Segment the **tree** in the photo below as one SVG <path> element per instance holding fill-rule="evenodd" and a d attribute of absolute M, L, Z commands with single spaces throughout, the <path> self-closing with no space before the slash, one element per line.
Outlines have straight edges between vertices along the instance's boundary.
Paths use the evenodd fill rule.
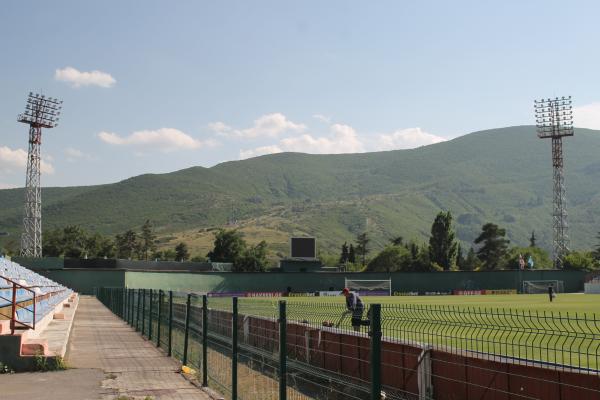
<path fill-rule="evenodd" d="M 524 268 L 528 269 L 530 268 L 527 263 L 530 256 L 534 264 L 534 269 L 553 269 L 553 262 L 548 253 L 544 250 L 538 247 L 514 247 L 509 250 L 507 255 L 505 258 L 505 262 L 504 269 L 519 269 L 519 255 L 521 255 L 526 263 Z"/>
<path fill-rule="evenodd" d="M 461 270 L 464 264 L 465 259 L 464 258 L 461 245 L 460 246 L 460 242 L 457 247 L 456 258 L 456 265 L 458 270 Z"/>
<path fill-rule="evenodd" d="M 176 259 L 176 261 L 180 261 L 181 262 L 185 261 L 190 258 L 188 257 L 190 256 L 187 245 L 185 243 L 181 242 L 175 247 Z"/>
<path fill-rule="evenodd" d="M 113 241 L 108 237 L 102 237 L 99 242 L 98 247 L 98 252 L 96 256 L 98 257 L 109 258 L 114 258 L 115 256 L 115 245 Z"/>
<path fill-rule="evenodd" d="M 443 267 L 444 270 L 449 270 L 454 262 L 457 249 L 457 244 L 455 241 L 455 235 L 452 228 L 452 216 L 449 210 L 448 212 L 439 212 L 434 221 L 431 228 L 431 236 L 429 240 L 429 255 L 431 262 L 435 263 Z"/>
<path fill-rule="evenodd" d="M 600 261 L 600 244 L 598 244 L 596 248 L 592 251 L 592 254 L 594 258 L 596 261 Z M 600 242 L 600 233 L 599 231 L 596 237 Z"/>
<path fill-rule="evenodd" d="M 395 246 L 401 246 L 403 243 L 403 237 L 401 236 L 397 236 L 390 239 L 390 243 Z"/>
<path fill-rule="evenodd" d="M 533 248 L 536 247 L 536 240 L 535 231 L 532 231 L 530 239 L 530 243 L 529 247 Z"/>
<path fill-rule="evenodd" d="M 162 260 L 169 261 L 175 261 L 177 258 L 177 254 L 175 250 L 171 249 L 167 249 L 162 252 Z"/>
<path fill-rule="evenodd" d="M 117 234 L 115 238 L 115 242 L 117 257 L 124 259 L 129 259 L 133 258 L 134 252 L 138 246 L 137 239 L 137 234 L 132 230 L 128 230 L 122 234 Z"/>
<path fill-rule="evenodd" d="M 402 246 L 390 245 L 385 248 L 370 261 L 365 271 L 376 272 L 384 272 L 388 273 L 397 271 L 404 270 L 407 265 L 410 258 L 409 251 Z"/>
<path fill-rule="evenodd" d="M 150 220 L 146 220 L 146 221 L 142 227 L 142 231 L 140 237 L 140 250 L 145 260 L 148 260 L 148 256 L 149 252 L 153 252 L 156 250 L 156 246 L 155 242 L 156 236 L 153 231 L 153 227 Z"/>
<path fill-rule="evenodd" d="M 481 265 L 481 262 L 477 256 L 473 248 L 471 247 L 466 256 L 463 263 L 462 262 L 461 270 L 468 271 L 474 271 L 479 269 Z"/>
<path fill-rule="evenodd" d="M 348 247 L 346 242 L 342 245 L 340 258 L 339 260 L 339 264 L 346 264 L 348 261 L 348 255 L 349 257 L 348 251 Z"/>
<path fill-rule="evenodd" d="M 267 244 L 264 240 L 256 245 L 244 250 L 242 255 L 235 260 L 233 268 L 234 272 L 261 272 L 265 271 L 268 263 L 267 258 Z"/>
<path fill-rule="evenodd" d="M 42 254 L 47 257 L 58 257 L 62 256 L 63 252 L 62 229 L 53 229 L 53 230 L 44 231 L 43 240 Z"/>
<path fill-rule="evenodd" d="M 505 239 L 506 230 L 500 228 L 496 225 L 492 223 L 488 223 L 482 226 L 482 233 L 475 239 L 474 243 L 482 245 L 477 252 L 477 256 L 483 263 L 483 267 L 488 270 L 500 269 L 501 263 L 507 252 L 509 240 Z"/>
<path fill-rule="evenodd" d="M 86 249 L 88 257 L 92 258 L 96 258 L 103 257 L 110 258 L 114 257 L 114 244 L 111 239 L 102 235 L 96 232 L 95 234 L 87 236 L 86 241 Z"/>
<path fill-rule="evenodd" d="M 348 257 L 348 261 L 349 263 L 354 264 L 356 261 L 356 257 L 355 250 L 353 244 L 350 244 L 349 248 Z"/>
<path fill-rule="evenodd" d="M 586 252 L 572 251 L 565 255 L 562 260 L 563 264 L 563 268 L 567 270 L 572 270 L 593 271 L 598 269 L 598 263 L 594 259 L 592 252 Z"/>
<path fill-rule="evenodd" d="M 76 258 L 80 258 L 87 254 L 86 243 L 86 233 L 78 226 L 73 225 L 71 226 L 67 226 L 63 228 L 62 237 L 62 242 L 63 254 L 65 257 Z"/>
<path fill-rule="evenodd" d="M 368 245 L 370 241 L 366 232 L 363 233 L 358 235 L 356 240 L 357 240 L 356 252 L 360 255 L 362 256 L 362 266 L 364 267 L 366 263 L 366 256 L 370 250 L 368 246 Z"/>
<path fill-rule="evenodd" d="M 214 246 L 213 250 L 208 253 L 207 256 L 211 261 L 218 262 L 231 262 L 235 263 L 235 260 L 242 255 L 246 247 L 246 243 L 243 238 L 241 233 L 236 230 L 228 230 L 220 229 L 215 234 Z"/>

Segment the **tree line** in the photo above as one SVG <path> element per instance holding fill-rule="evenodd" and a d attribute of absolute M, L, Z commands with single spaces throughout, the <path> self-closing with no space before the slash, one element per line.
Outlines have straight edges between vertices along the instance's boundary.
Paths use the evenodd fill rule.
<path fill-rule="evenodd" d="M 366 232 L 359 234 L 356 239 L 356 246 L 345 242 L 342 246 L 339 260 L 340 264 L 357 265 L 356 252 L 360 257 L 361 270 L 384 272 L 404 271 L 408 272 L 462 270 L 468 271 L 514 269 L 549 269 L 553 267 L 553 262 L 547 252 L 537 246 L 535 232 L 531 233 L 528 247 L 509 246 L 510 242 L 506 237 L 506 230 L 493 223 L 484 224 L 479 235 L 466 253 L 456 238 L 452 222 L 453 218 L 450 211 L 441 211 L 436 216 L 431 226 L 429 242 L 420 244 L 413 240 L 407 241 L 401 236 L 392 237 L 386 247 L 367 262 L 367 255 L 370 251 L 369 244 L 370 240 Z M 600 245 L 593 251 L 571 251 L 562 258 L 563 268 L 589 271 L 600 269 Z M 600 232 L 597 237 L 600 241 Z"/>
<path fill-rule="evenodd" d="M 140 232 L 130 229 L 113 237 L 103 235 L 99 233 L 89 233 L 79 226 L 73 225 L 46 231 L 43 238 L 42 252 L 44 256 L 53 257 L 86 258 L 112 258 L 146 260 L 186 261 L 190 259 L 190 255 L 187 245 L 181 241 L 174 249 L 157 250 L 156 236 L 151 221 L 147 220 L 142 226 Z"/>
<path fill-rule="evenodd" d="M 140 232 L 130 229 L 113 237 L 107 236 L 97 233 L 89 233 L 77 225 L 47 231 L 44 236 L 42 253 L 48 257 L 91 258 L 108 258 L 169 261 L 190 261 L 190 254 L 186 243 L 181 242 L 173 249 L 157 250 L 156 234 L 151 223 L 148 219 L 142 226 Z M 216 232 L 212 250 L 205 256 L 191 257 L 191 261 L 202 262 L 211 261 L 233 263 L 233 271 L 265 271 L 268 265 L 267 254 L 267 244 L 264 240 L 253 246 L 248 245 L 240 231 L 220 229 Z"/>

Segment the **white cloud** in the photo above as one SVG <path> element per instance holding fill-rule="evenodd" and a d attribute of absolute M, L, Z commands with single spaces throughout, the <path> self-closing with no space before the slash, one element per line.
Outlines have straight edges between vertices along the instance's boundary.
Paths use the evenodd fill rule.
<path fill-rule="evenodd" d="M 578 127 L 592 129 L 600 130 L 600 102 L 595 102 L 589 104 L 573 108 L 574 125 Z"/>
<path fill-rule="evenodd" d="M 240 150 L 240 159 L 245 159 L 259 156 L 269 154 L 281 153 L 283 150 L 279 146 L 275 145 L 270 145 L 268 146 L 262 146 L 254 149 L 244 150 Z"/>
<path fill-rule="evenodd" d="M 324 123 L 329 124 L 331 123 L 332 118 L 321 114 L 313 114 L 312 117 Z"/>
<path fill-rule="evenodd" d="M 86 154 L 79 150 L 71 147 L 69 147 L 64 150 L 64 151 L 67 156 L 75 158 L 83 158 L 87 156 Z"/>
<path fill-rule="evenodd" d="M 448 139 L 426 132 L 418 127 L 415 128 L 410 128 L 398 130 L 390 134 L 382 134 L 378 136 L 376 147 L 377 150 L 409 149 L 431 144 L 442 142 Z"/>
<path fill-rule="evenodd" d="M 17 149 L 13 150 L 5 146 L 0 146 L 0 173 L 11 173 L 16 171 L 14 170 L 22 170 L 26 167 L 27 161 L 27 152 L 21 149 Z"/>
<path fill-rule="evenodd" d="M 22 149 L 17 149 L 13 150 L 5 146 L 0 146 L 0 174 L 6 174 L 22 172 L 24 176 L 25 174 L 27 163 L 27 152 Z M 51 174 L 55 173 L 53 165 L 48 161 L 42 160 L 40 162 L 41 173 L 46 174 Z"/>
<path fill-rule="evenodd" d="M 315 154 L 326 154 L 357 153 L 364 152 L 365 148 L 354 129 L 347 125 L 339 124 L 335 124 L 330 127 L 331 134 L 328 136 L 316 136 L 309 134 L 303 134 L 299 136 L 281 139 L 278 144 L 274 145 L 264 146 L 249 150 L 244 150 L 240 151 L 240 158 L 247 158 L 267 154 L 283 152 L 299 152 Z"/>
<path fill-rule="evenodd" d="M 3 189 L 11 189 L 19 187 L 16 185 L 4 183 L 0 182 L 0 190 Z"/>
<path fill-rule="evenodd" d="M 68 147 L 64 149 L 64 153 L 68 157 L 66 158 L 68 162 L 75 162 L 80 159 L 84 159 L 89 160 L 93 158 L 88 154 L 83 152 L 82 151 L 72 147 Z"/>
<path fill-rule="evenodd" d="M 233 131 L 233 129 L 229 126 L 222 122 L 218 121 L 219 122 L 208 123 L 208 128 L 212 131 L 218 134 L 224 135 L 228 135 L 229 133 Z"/>
<path fill-rule="evenodd" d="M 163 128 L 156 130 L 148 130 L 136 131 L 128 136 L 121 136 L 115 133 L 101 131 L 97 136 L 104 142 L 112 145 L 145 147 L 150 148 L 157 148 L 162 151 L 167 152 L 178 150 L 198 149 L 204 146 L 214 147 L 217 143 L 213 140 L 203 141 L 196 139 L 177 129 L 171 128 Z"/>
<path fill-rule="evenodd" d="M 274 138 L 285 132 L 301 132 L 307 129 L 304 124 L 297 124 L 287 119 L 286 116 L 280 113 L 265 114 L 254 121 L 253 127 L 245 129 L 234 129 L 220 121 L 211 123 L 207 127 L 221 136 L 245 138 L 250 139 L 261 137 L 267 137 Z"/>
<path fill-rule="evenodd" d="M 333 124 L 330 128 L 332 134 L 327 137 L 318 137 L 308 134 L 304 134 L 300 136 L 287 138 L 281 140 L 280 145 L 285 151 L 303 152 L 307 153 L 320 154 L 358 153 L 365 151 L 364 146 L 353 128 L 347 125 L 339 124 Z"/>
<path fill-rule="evenodd" d="M 72 67 L 67 67 L 62 69 L 57 69 L 55 72 L 55 80 L 67 82 L 73 87 L 78 88 L 84 86 L 97 86 L 105 88 L 111 88 L 117 81 L 108 73 L 96 70 L 88 72 L 84 71 L 80 71 Z"/>

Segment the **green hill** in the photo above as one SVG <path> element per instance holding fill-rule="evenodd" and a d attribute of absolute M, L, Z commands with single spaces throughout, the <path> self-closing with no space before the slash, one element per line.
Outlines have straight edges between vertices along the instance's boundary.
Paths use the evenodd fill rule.
<path fill-rule="evenodd" d="M 117 183 L 97 186 L 43 189 L 45 229 L 77 223 L 88 230 L 111 234 L 140 226 L 147 217 L 154 222 L 160 235 L 174 239 L 182 232 L 205 232 L 206 228 L 225 225 L 233 213 L 245 229 L 252 233 L 251 241 L 259 240 L 263 229 L 273 240 L 273 248 L 282 252 L 287 250 L 286 238 L 293 234 L 311 234 L 317 237 L 322 250 L 337 249 L 342 242 L 353 240 L 356 234 L 365 230 L 371 233 L 375 247 L 382 246 L 392 235 L 426 240 L 432 220 L 439 209 L 449 209 L 454 213 L 458 238 L 469 244 L 485 222 L 494 222 L 506 228 L 512 243 L 525 246 L 532 230 L 536 231 L 540 245 L 549 248 L 551 240 L 552 175 L 550 141 L 537 139 L 534 126 L 519 126 L 472 133 L 450 141 L 416 149 L 357 154 L 317 155 L 283 153 L 223 163 L 210 168 L 195 167 L 166 174 L 137 176 Z M 570 232 L 573 249 L 594 246 L 596 233 L 600 228 L 600 196 L 597 189 L 600 185 L 600 131 L 577 129 L 574 137 L 566 139 L 564 149 Z M 0 230 L 12 233 L 4 241 L 15 240 L 20 230 L 23 194 L 22 189 L 0 190 Z"/>

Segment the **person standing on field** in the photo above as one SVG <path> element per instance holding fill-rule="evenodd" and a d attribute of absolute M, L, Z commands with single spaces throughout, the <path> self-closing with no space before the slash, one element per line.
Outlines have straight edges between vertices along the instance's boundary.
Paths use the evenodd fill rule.
<path fill-rule="evenodd" d="M 364 309 L 364 304 L 358 294 L 354 292 L 352 292 L 347 288 L 343 288 L 342 293 L 346 299 L 346 306 L 348 311 L 352 313 L 351 323 L 353 328 L 356 332 L 360 331 L 360 327 L 362 323 L 362 317 Z"/>
<path fill-rule="evenodd" d="M 555 297 L 554 293 L 554 289 L 552 285 L 548 286 L 548 290 L 549 298 L 550 302 L 552 302 L 554 297 Z"/>

